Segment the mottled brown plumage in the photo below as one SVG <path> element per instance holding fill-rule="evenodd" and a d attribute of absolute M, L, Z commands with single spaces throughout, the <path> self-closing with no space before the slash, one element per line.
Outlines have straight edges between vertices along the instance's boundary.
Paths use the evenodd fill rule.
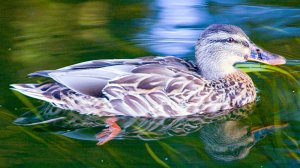
<path fill-rule="evenodd" d="M 213 25 L 204 30 L 197 43 L 196 48 L 196 61 L 195 63 L 171 56 L 161 57 L 146 57 L 134 59 L 112 60 L 98 60 L 81 63 L 56 70 L 44 71 L 40 71 L 30 74 L 30 76 L 40 76 L 49 77 L 55 80 L 51 83 L 40 84 L 24 84 L 12 85 L 14 89 L 26 95 L 47 101 L 60 108 L 74 110 L 84 114 L 91 114 L 101 116 L 113 116 L 117 115 L 132 116 L 155 117 L 167 117 L 191 115 L 192 114 L 210 113 L 237 108 L 254 101 L 256 97 L 255 87 L 250 77 L 232 66 L 237 62 L 243 62 L 250 59 L 254 60 L 252 50 L 258 51 L 258 47 L 253 44 L 240 28 L 230 25 Z M 258 62 L 272 62 L 272 64 L 281 64 L 285 62 L 284 58 L 273 54 L 267 53 Z M 260 54 L 265 53 L 260 49 Z"/>

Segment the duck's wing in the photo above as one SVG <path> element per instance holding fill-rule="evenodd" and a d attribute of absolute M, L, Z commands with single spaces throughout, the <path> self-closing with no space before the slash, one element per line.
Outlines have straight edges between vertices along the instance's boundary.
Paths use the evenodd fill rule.
<path fill-rule="evenodd" d="M 159 57 L 150 56 L 148 57 L 144 57 L 133 59 L 118 59 L 100 60 L 96 60 L 84 62 L 65 67 L 55 70 L 46 70 L 38 71 L 28 74 L 28 76 L 32 77 L 39 76 L 46 77 L 50 77 L 49 75 L 50 73 L 59 72 L 67 72 L 75 70 L 94 69 L 107 67 L 111 67 L 121 65 L 133 65 L 137 66 L 151 64 L 155 64 L 166 65 L 166 64 L 170 65 L 170 64 L 179 68 L 188 69 L 192 71 L 197 71 L 196 67 L 192 61 L 187 61 L 173 56 Z"/>
<path fill-rule="evenodd" d="M 127 116 L 137 116 L 158 117 L 160 116 L 167 117 L 189 115 L 199 111 L 199 105 L 209 98 L 211 91 L 213 92 L 212 88 L 207 87 L 208 82 L 195 72 L 182 68 L 178 68 L 172 65 L 164 65 L 150 64 L 140 66 L 133 69 L 130 74 L 115 78 L 109 81 L 102 91 L 102 92 L 109 101 L 114 110 L 119 114 Z M 200 96 L 200 90 L 203 90 Z"/>
<path fill-rule="evenodd" d="M 175 69 L 178 71 L 184 71 L 188 72 L 190 71 L 196 73 L 195 67 L 190 63 L 179 58 L 169 56 L 167 57 L 146 57 L 135 59 L 113 60 L 99 60 L 91 61 L 73 65 L 56 70 L 44 71 L 40 71 L 30 74 L 30 76 L 40 76 L 49 77 L 53 79 L 57 82 L 61 84 L 74 91 L 78 92 L 82 94 L 91 96 L 96 97 L 100 97 L 104 95 L 102 91 L 104 87 L 109 84 L 109 81 L 116 81 L 121 78 L 125 76 L 128 78 L 134 78 L 151 74 L 157 74 L 152 78 L 148 80 L 158 80 L 167 81 L 162 77 L 169 77 L 175 76 L 175 72 L 170 69 Z M 148 83 L 145 82 L 139 85 L 143 85 L 146 87 Z M 141 73 L 145 75 L 135 75 Z"/>

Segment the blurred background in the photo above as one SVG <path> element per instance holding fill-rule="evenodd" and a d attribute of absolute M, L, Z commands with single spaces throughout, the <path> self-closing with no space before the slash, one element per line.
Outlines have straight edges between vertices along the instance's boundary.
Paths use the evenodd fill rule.
<path fill-rule="evenodd" d="M 300 122 L 299 62 L 300 56 L 300 4 L 298 0 L 277 1 L 273 0 L 236 0 L 225 2 L 221 0 L 187 0 L 180 2 L 165 0 L 143 1 L 130 0 L 126 1 L 118 0 L 113 1 L 101 0 L 16 0 L 12 1 L 0 1 L 0 68 L 0 167 L 162 167 L 235 167 L 243 165 L 247 166 L 266 167 L 299 166 L 300 160 L 300 152 L 298 144 L 300 140 L 299 132 Z M 37 79 L 27 78 L 26 74 L 43 69 L 55 69 L 80 62 L 97 59 L 130 58 L 153 55 L 172 55 L 184 58 L 192 59 L 194 55 L 194 45 L 202 30 L 212 23 L 220 23 L 233 24 L 241 27 L 254 42 L 267 50 L 284 56 L 289 59 L 288 64 L 272 72 L 253 73 L 251 76 L 260 90 L 259 95 L 260 99 L 255 110 L 245 122 L 254 127 L 258 126 L 262 127 L 272 124 L 290 124 L 282 132 L 273 134 L 256 144 L 248 156 L 244 158 L 230 163 L 217 161 L 205 151 L 205 145 L 199 140 L 199 133 L 190 134 L 189 136 L 168 138 L 162 141 L 122 140 L 115 140 L 104 146 L 96 147 L 94 141 L 75 140 L 59 135 L 50 134 L 37 128 L 17 126 L 12 123 L 17 117 L 29 110 L 42 104 L 41 101 L 32 99 L 21 98 L 9 89 L 9 84 L 20 83 L 37 82 Z"/>

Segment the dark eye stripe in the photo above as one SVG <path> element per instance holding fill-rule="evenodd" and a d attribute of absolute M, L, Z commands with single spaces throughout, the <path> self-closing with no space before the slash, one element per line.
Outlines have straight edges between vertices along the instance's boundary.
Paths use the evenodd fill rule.
<path fill-rule="evenodd" d="M 246 47 L 250 47 L 249 46 L 248 42 L 244 41 L 238 41 L 233 39 L 233 41 L 229 42 L 228 39 L 221 39 L 219 40 L 210 40 L 210 42 L 214 42 L 229 43 L 235 43 L 240 44 Z"/>

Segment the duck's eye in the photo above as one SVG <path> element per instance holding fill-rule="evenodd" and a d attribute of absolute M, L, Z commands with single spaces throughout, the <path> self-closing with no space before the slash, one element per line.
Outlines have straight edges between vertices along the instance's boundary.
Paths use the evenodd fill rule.
<path fill-rule="evenodd" d="M 227 40 L 227 42 L 232 43 L 230 42 L 234 42 L 234 39 L 231 37 L 230 36 Z"/>

